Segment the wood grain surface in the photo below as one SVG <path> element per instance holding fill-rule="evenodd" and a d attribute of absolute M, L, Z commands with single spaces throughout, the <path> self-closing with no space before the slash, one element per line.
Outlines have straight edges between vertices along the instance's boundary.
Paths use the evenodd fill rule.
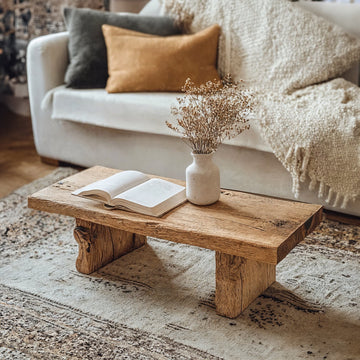
<path fill-rule="evenodd" d="M 72 191 L 95 181 L 108 177 L 119 171 L 99 166 L 95 166 L 67 178 L 28 197 L 28 206 L 34 209 L 71 216 L 80 219 L 138 234 L 145 235 L 215 250 L 225 254 L 234 255 L 265 263 L 276 264 L 284 258 L 288 252 L 320 223 L 322 216 L 322 206 L 278 199 L 235 191 L 223 191 L 218 202 L 209 206 L 197 206 L 187 202 L 172 210 L 159 219 L 154 217 L 118 210 L 108 210 L 100 203 L 71 195 Z M 166 179 L 181 184 L 185 184 L 180 180 Z"/>
<path fill-rule="evenodd" d="M 146 244 L 146 237 L 121 230 L 97 224 L 79 219 L 76 219 L 76 226 L 74 230 L 74 236 L 79 246 L 79 253 L 76 262 L 76 267 L 78 271 L 85 274 L 89 274 L 118 258 Z"/>
<path fill-rule="evenodd" d="M 232 255 L 216 252 L 216 287 L 215 298 L 216 310 L 219 315 L 225 316 L 231 318 L 235 318 L 255 299 L 276 280 L 276 265 L 263 263 Z"/>

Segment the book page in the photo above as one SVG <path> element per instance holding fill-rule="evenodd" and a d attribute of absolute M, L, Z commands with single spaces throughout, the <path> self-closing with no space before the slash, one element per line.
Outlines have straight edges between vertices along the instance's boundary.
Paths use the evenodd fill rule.
<path fill-rule="evenodd" d="M 184 191 L 184 187 L 170 182 L 162 179 L 154 178 L 137 186 L 126 191 L 121 194 L 116 196 L 113 201 L 113 205 L 121 204 L 121 200 L 125 200 L 148 208 L 152 208 L 162 203 L 178 194 L 180 192 Z"/>
<path fill-rule="evenodd" d="M 79 189 L 73 192 L 74 195 L 98 195 L 103 196 L 102 192 L 108 194 L 110 199 L 114 198 L 119 194 L 126 191 L 131 188 L 149 180 L 149 177 L 142 173 L 138 171 L 123 171 L 109 177 L 105 179 L 97 181 Z"/>

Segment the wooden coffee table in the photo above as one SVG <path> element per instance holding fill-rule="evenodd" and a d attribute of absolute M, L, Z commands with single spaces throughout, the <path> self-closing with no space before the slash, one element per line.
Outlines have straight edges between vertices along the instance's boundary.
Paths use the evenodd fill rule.
<path fill-rule="evenodd" d="M 95 166 L 56 183 L 30 196 L 27 203 L 30 208 L 75 217 L 76 221 L 74 236 L 79 245 L 79 253 L 76 262 L 76 267 L 79 272 L 89 274 L 121 256 L 146 244 L 146 236 L 154 237 L 214 250 L 216 265 L 216 289 L 215 300 L 217 313 L 230 318 L 236 317 L 258 296 L 275 281 L 276 265 L 308 234 L 322 221 L 322 206 L 307 204 L 234 191 L 223 191 L 218 202 L 209 206 L 195 206 L 188 202 L 174 209 L 160 218 L 152 217 L 119 210 L 107 210 L 99 203 L 71 195 L 72 191 L 100 179 L 105 178 L 119 171 L 99 166 Z M 182 181 L 166 179 L 183 185 Z"/>

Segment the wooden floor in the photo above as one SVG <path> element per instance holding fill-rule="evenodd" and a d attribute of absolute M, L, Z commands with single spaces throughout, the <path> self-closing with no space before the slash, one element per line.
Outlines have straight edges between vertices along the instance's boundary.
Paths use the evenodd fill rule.
<path fill-rule="evenodd" d="M 10 112 L 4 105 L 0 104 L 0 198 L 6 196 L 14 190 L 22 186 L 46 175 L 53 171 L 57 166 L 43 163 L 36 151 L 34 144 L 30 118 L 17 115 Z M 335 220 L 342 222 L 360 226 L 360 218 L 329 211 L 325 211 L 326 217 Z"/>
<path fill-rule="evenodd" d="M 16 115 L 10 112 L 4 105 L 0 104 L 0 198 L 8 194 L 21 186 L 46 175 L 53 171 L 56 167 L 42 163 L 36 151 L 34 144 L 31 125 L 31 118 Z"/>

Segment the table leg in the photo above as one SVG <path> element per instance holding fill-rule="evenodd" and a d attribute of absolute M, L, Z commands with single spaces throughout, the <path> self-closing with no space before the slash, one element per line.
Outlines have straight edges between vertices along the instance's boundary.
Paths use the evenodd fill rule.
<path fill-rule="evenodd" d="M 74 230 L 74 236 L 79 246 L 79 253 L 76 262 L 76 267 L 78 271 L 85 274 L 89 274 L 118 258 L 146 244 L 146 236 L 136 234 L 90 222 L 79 219 L 76 219 L 76 226 Z"/>
<path fill-rule="evenodd" d="M 263 263 L 237 256 L 226 254 L 216 251 L 216 289 L 215 298 L 216 310 L 219 315 L 225 316 L 231 318 L 235 318 L 256 298 L 275 281 L 276 277 L 275 270 L 275 265 L 271 264 Z"/>

